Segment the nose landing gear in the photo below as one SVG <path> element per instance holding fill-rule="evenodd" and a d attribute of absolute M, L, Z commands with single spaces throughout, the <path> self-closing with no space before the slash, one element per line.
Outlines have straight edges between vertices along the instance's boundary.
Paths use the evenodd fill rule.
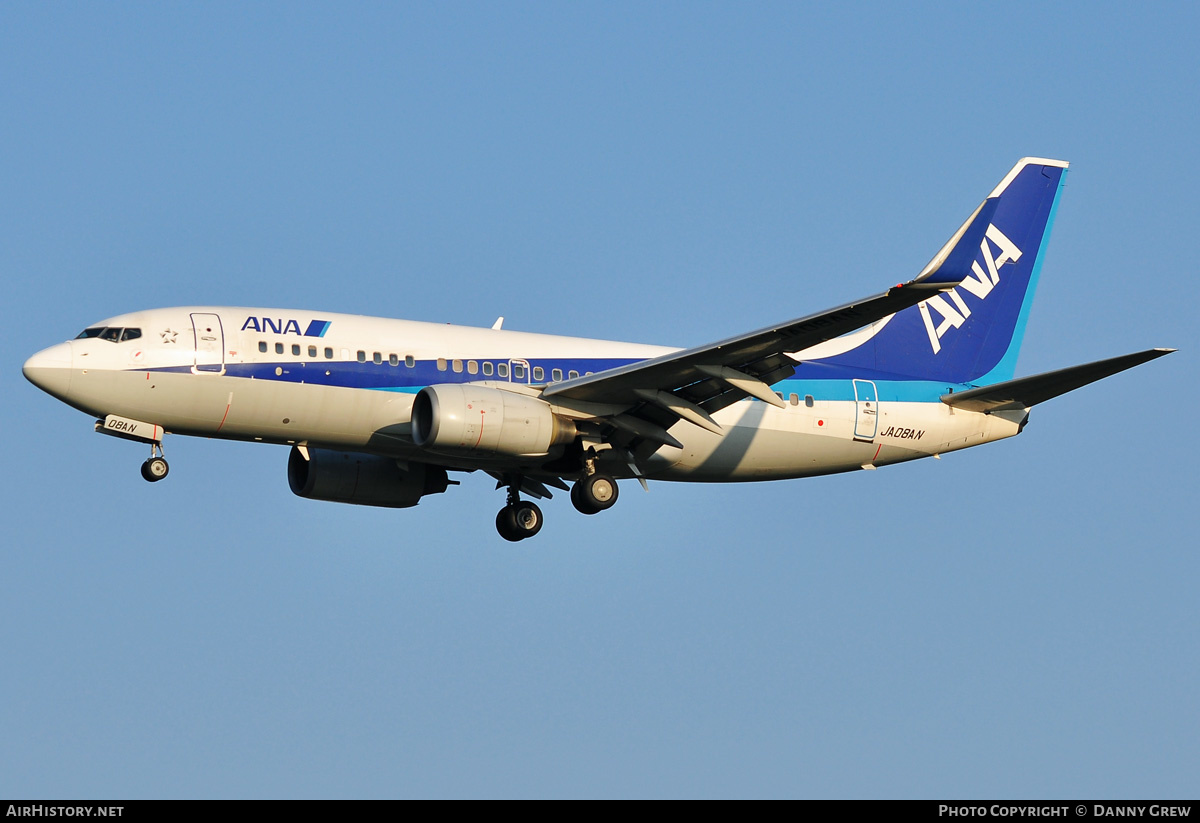
<path fill-rule="evenodd" d="M 165 478 L 169 472 L 169 466 L 163 455 L 163 451 L 160 443 L 153 443 L 151 457 L 144 462 L 141 467 L 141 474 L 144 479 L 149 482 L 157 482 Z"/>

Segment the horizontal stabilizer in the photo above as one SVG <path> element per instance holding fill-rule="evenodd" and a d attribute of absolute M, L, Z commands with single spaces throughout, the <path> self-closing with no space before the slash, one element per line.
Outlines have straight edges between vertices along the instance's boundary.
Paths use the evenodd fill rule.
<path fill-rule="evenodd" d="M 999 411 L 1028 408 L 1096 381 L 1173 352 L 1175 349 L 1157 348 L 1126 355 L 960 392 L 941 395 L 941 401 L 956 408 L 987 413 Z"/>

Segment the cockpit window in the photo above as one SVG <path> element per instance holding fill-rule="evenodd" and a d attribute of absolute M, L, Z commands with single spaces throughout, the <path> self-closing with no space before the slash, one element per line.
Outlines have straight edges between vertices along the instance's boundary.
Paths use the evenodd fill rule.
<path fill-rule="evenodd" d="M 141 328 L 99 327 L 90 327 L 81 332 L 75 339 L 84 339 L 97 338 L 113 342 L 119 342 L 139 339 L 142 335 Z"/>

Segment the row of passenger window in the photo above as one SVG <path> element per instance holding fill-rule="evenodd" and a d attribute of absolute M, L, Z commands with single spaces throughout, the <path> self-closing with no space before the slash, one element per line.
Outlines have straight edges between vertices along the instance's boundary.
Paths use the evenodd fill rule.
<path fill-rule="evenodd" d="M 798 406 L 800 402 L 799 394 L 795 393 L 790 393 L 786 399 L 786 401 L 792 406 Z M 809 408 L 813 408 L 815 401 L 813 395 L 807 393 L 804 397 L 804 405 Z M 780 398 L 780 400 L 785 400 L 784 394 L 780 392 L 775 392 L 776 396 Z"/>
<path fill-rule="evenodd" d="M 499 362 L 437 358 L 437 370 L 476 375 L 481 373 L 485 377 L 510 378 L 509 362 Z M 526 365 L 521 363 L 512 363 L 512 380 L 526 380 Z M 538 384 L 545 380 L 545 369 L 541 366 L 533 366 L 532 371 L 532 380 Z M 782 392 L 774 392 L 778 397 L 794 406 L 799 406 L 800 400 L 798 393 L 791 393 L 786 398 Z M 565 377 L 561 368 L 552 368 L 550 382 L 561 382 Z M 396 367 L 401 363 L 398 354 L 391 353 L 385 358 L 388 365 Z M 381 365 L 386 361 L 382 352 L 372 352 L 370 362 Z M 415 357 L 407 354 L 402 360 L 407 368 L 415 368 Z M 357 350 L 357 362 L 364 363 L 369 360 L 366 350 Z M 308 357 L 318 359 L 318 347 L 311 345 L 307 347 Z M 325 359 L 330 360 L 334 358 L 334 348 L 325 346 L 323 353 Z M 814 407 L 814 396 L 807 393 L 804 397 L 804 405 L 809 408 Z M 302 356 L 302 347 L 298 344 L 291 344 L 292 356 Z M 570 369 L 566 374 L 567 379 L 574 379 L 580 376 L 580 371 Z M 285 344 L 277 342 L 274 347 L 277 354 L 285 354 Z M 259 341 L 259 352 L 268 353 L 268 344 L 264 341 Z M 126 330 L 136 332 L 140 334 L 139 330 Z M 592 375 L 590 371 L 584 375 Z"/>
<path fill-rule="evenodd" d="M 400 361 L 399 356 L 393 353 L 387 356 L 387 361 L 390 366 L 398 366 Z M 384 360 L 383 354 L 379 352 L 374 352 L 372 356 L 372 361 L 376 364 L 382 364 Z M 407 355 L 404 359 L 405 366 L 409 368 L 415 367 L 415 358 L 411 355 Z M 357 358 L 358 362 L 367 362 L 367 353 L 360 349 L 357 353 Z"/>
<path fill-rule="evenodd" d="M 440 372 L 450 370 L 456 373 L 461 373 L 465 370 L 470 375 L 481 373 L 486 377 L 495 376 L 508 379 L 510 370 L 508 362 L 498 362 L 467 360 L 438 358 L 437 367 Z M 527 365 L 520 362 L 513 362 L 511 368 L 512 380 L 526 380 Z M 545 369 L 541 366 L 534 366 L 531 370 L 534 383 L 545 382 Z M 560 382 L 565 378 L 562 368 L 552 368 L 550 382 Z M 578 370 L 568 370 L 566 379 L 573 379 L 581 376 Z M 585 375 L 591 375 L 590 371 Z"/>
<path fill-rule="evenodd" d="M 510 378 L 509 362 L 499 362 L 437 358 L 437 370 L 476 375 L 481 373 L 486 377 Z M 526 377 L 526 365 L 521 363 L 512 363 L 512 379 L 523 381 Z M 532 381 L 539 383 L 545 381 L 545 369 L 541 366 L 533 366 L 532 371 Z M 800 400 L 798 393 L 790 393 L 786 399 L 782 392 L 774 392 L 778 397 L 794 406 L 799 406 Z M 565 377 L 561 368 L 552 368 L 550 382 L 561 382 Z M 372 352 L 370 361 L 381 366 L 385 361 L 383 352 Z M 401 363 L 398 354 L 391 353 L 385 358 L 388 365 L 396 367 Z M 407 368 L 415 368 L 415 357 L 407 354 L 402 360 Z M 307 348 L 308 358 L 318 359 L 318 348 L 310 344 Z M 364 363 L 369 360 L 366 350 L 357 350 L 357 362 Z M 302 356 L 302 347 L 298 343 L 290 346 L 292 356 Z M 334 356 L 334 348 L 325 346 L 323 353 L 325 359 L 332 360 Z M 804 398 L 804 405 L 810 409 L 814 406 L 814 397 L 808 393 Z M 278 342 L 273 346 L 277 354 L 285 354 L 285 344 Z M 570 370 L 566 372 L 567 379 L 574 379 L 580 376 L 580 371 Z M 260 341 L 258 347 L 260 352 L 268 353 L 268 342 Z M 89 332 L 103 330 L 89 330 L 80 336 L 100 336 Z M 135 333 L 133 337 L 140 335 L 140 330 L 132 329 Z M 133 339 L 128 336 L 120 339 Z M 588 376 L 594 372 L 583 373 Z"/>
<path fill-rule="evenodd" d="M 318 359 L 318 348 L 310 344 L 307 348 L 308 357 L 312 359 Z M 294 356 L 301 356 L 302 352 L 302 347 L 298 344 L 291 344 L 291 354 Z M 275 354 L 285 354 L 285 344 L 277 341 L 274 345 Z M 325 359 L 332 360 L 334 356 L 334 349 L 330 347 L 325 347 L 323 353 Z M 268 352 L 268 343 L 265 341 L 260 341 L 258 345 L 258 351 L 264 353 Z"/>
<path fill-rule="evenodd" d="M 485 378 L 495 376 L 505 379 L 510 378 L 509 362 L 499 362 L 438 358 L 437 363 L 438 370 L 475 375 L 482 373 Z M 512 363 L 512 379 L 526 380 L 526 364 Z M 541 382 L 545 381 L 545 368 L 536 365 L 532 370 L 532 381 Z M 379 351 L 371 353 L 369 361 L 381 366 L 385 361 L 385 355 Z M 551 382 L 561 382 L 564 378 L 562 369 L 554 367 L 551 371 Z M 400 364 L 400 357 L 393 352 L 386 355 L 387 364 L 394 367 Z M 310 344 L 307 349 L 308 358 L 318 359 L 318 347 Z M 407 368 L 415 368 L 415 357 L 407 354 L 402 360 Z M 369 362 L 366 350 L 357 350 L 356 360 L 361 363 Z M 292 356 L 302 356 L 301 344 L 291 344 L 290 349 Z M 334 359 L 334 349 L 326 346 L 323 351 L 324 359 L 330 360 Z M 273 346 L 276 354 L 285 354 L 285 344 L 277 341 Z M 258 352 L 267 353 L 269 349 L 267 341 L 259 341 Z M 568 370 L 567 379 L 573 379 L 581 376 L 578 370 Z M 585 372 L 588 376 L 593 372 Z"/>
<path fill-rule="evenodd" d="M 311 359 L 318 359 L 318 347 L 310 344 L 307 348 L 307 356 Z M 325 360 L 334 360 L 334 348 L 325 346 L 322 353 Z M 290 344 L 290 351 L 293 356 L 302 356 L 302 346 L 298 344 Z M 387 356 L 387 362 L 392 366 L 398 366 L 400 362 L 399 356 L 393 353 Z M 285 344 L 281 342 L 275 342 L 274 347 L 275 354 L 285 354 L 286 350 Z M 384 355 L 379 352 L 374 352 L 372 359 L 374 363 L 381 365 L 384 361 Z M 259 352 L 266 354 L 269 350 L 269 344 L 265 341 L 259 341 L 258 346 Z M 411 354 L 404 358 L 405 365 L 410 368 L 415 367 L 415 359 Z M 357 353 L 357 362 L 367 362 L 367 353 L 360 349 Z"/>

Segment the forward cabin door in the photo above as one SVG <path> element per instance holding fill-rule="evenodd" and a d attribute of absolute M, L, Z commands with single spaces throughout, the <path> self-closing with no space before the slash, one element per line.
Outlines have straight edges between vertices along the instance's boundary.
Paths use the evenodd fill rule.
<path fill-rule="evenodd" d="M 876 386 L 872 381 L 860 380 L 853 380 L 856 410 L 855 417 L 854 439 L 867 442 L 871 442 L 876 435 L 878 423 L 878 398 Z"/>
<path fill-rule="evenodd" d="M 204 313 L 194 313 L 190 315 L 192 320 L 195 346 L 195 364 L 192 371 L 198 374 L 223 374 L 225 370 L 223 329 L 219 315 Z"/>

